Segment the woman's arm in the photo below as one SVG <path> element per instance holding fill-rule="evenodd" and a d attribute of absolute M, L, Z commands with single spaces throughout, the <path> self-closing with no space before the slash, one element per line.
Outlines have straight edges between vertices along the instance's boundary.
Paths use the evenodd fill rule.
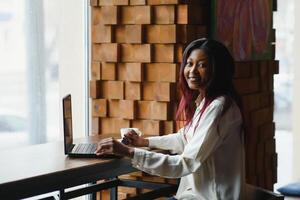
<path fill-rule="evenodd" d="M 176 133 L 166 135 L 162 136 L 150 137 L 147 138 L 149 143 L 149 147 L 154 148 L 162 149 L 165 150 L 169 150 L 173 152 L 171 153 L 176 153 L 180 154 L 183 152 L 186 142 L 183 135 L 183 128 Z"/>
<path fill-rule="evenodd" d="M 159 136 L 144 138 L 132 131 L 124 135 L 124 136 L 130 145 L 137 147 L 148 147 L 161 149 L 166 150 L 171 150 L 173 154 L 174 153 L 182 153 L 186 142 L 183 135 L 183 129 L 181 129 L 176 133 L 170 134 L 163 136 Z"/>
<path fill-rule="evenodd" d="M 218 129 L 218 124 L 223 122 L 219 117 L 221 113 L 223 106 L 220 102 L 212 102 L 210 106 L 208 106 L 206 110 L 203 114 L 200 122 L 191 141 L 186 145 L 182 154 L 180 155 L 168 155 L 157 153 L 135 148 L 134 152 L 134 156 L 132 160 L 133 166 L 141 170 L 151 174 L 171 178 L 176 178 L 181 177 L 187 175 L 196 171 L 200 168 L 202 163 L 206 161 L 209 156 L 215 151 L 222 142 L 223 137 L 219 134 Z"/>
<path fill-rule="evenodd" d="M 195 171 L 200 166 L 196 166 L 200 163 L 195 163 L 192 159 L 186 158 L 181 155 L 168 155 L 160 153 L 153 152 L 142 149 L 135 148 L 134 151 L 134 156 L 132 160 L 132 162 L 133 166 L 141 170 L 150 174 L 164 177 L 169 178 L 178 178 L 189 174 Z"/>

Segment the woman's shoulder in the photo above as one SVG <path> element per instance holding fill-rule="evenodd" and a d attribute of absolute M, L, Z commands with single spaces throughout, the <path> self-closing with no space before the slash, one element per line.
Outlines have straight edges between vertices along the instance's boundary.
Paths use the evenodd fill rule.
<path fill-rule="evenodd" d="M 221 96 L 219 96 L 212 100 L 211 104 L 215 104 L 224 105 L 226 102 L 227 101 L 231 102 L 231 104 L 237 105 L 235 101 L 232 97 L 223 95 Z"/>
<path fill-rule="evenodd" d="M 205 103 L 203 103 L 201 109 L 202 107 L 202 110 L 204 110 L 205 113 L 217 112 L 217 113 L 222 111 L 225 104 L 225 100 L 226 100 L 224 96 L 220 96 L 216 98 L 215 98 L 209 102 L 208 101 L 207 107 L 203 108 Z"/>
<path fill-rule="evenodd" d="M 239 111 L 239 108 L 236 102 L 230 97 L 222 95 L 218 97 L 213 100 L 212 101 L 210 104 L 211 107 L 219 107 L 221 109 L 225 108 L 226 110 L 230 110 Z"/>
<path fill-rule="evenodd" d="M 220 96 L 216 98 L 211 101 L 210 105 L 213 106 L 223 106 L 225 104 L 226 98 L 225 96 Z"/>

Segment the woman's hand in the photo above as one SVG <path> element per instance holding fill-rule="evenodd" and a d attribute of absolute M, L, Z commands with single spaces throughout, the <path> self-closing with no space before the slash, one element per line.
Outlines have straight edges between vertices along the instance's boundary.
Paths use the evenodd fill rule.
<path fill-rule="evenodd" d="M 130 157 L 131 158 L 133 158 L 134 154 L 134 149 L 123 144 L 113 138 L 109 137 L 111 138 L 106 138 L 99 141 L 97 149 L 95 153 L 99 156 L 102 155 L 113 154 Z"/>
<path fill-rule="evenodd" d="M 129 144 L 130 145 L 138 147 L 148 147 L 149 145 L 149 140 L 147 139 L 145 139 L 137 134 L 134 130 L 131 130 L 131 131 L 125 134 L 124 137 L 128 142 Z"/>

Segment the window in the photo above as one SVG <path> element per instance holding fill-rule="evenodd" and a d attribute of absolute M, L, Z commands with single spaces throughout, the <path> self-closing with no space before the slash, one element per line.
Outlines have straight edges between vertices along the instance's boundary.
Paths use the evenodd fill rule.
<path fill-rule="evenodd" d="M 56 0 L 0 0 L 0 7 L 0 95 L 0 149 L 9 148 L 58 140 L 62 140 L 62 113 L 61 98 L 71 92 L 74 103 L 73 107 L 75 124 L 74 129 L 75 134 L 83 136 L 87 129 L 87 91 L 87 76 L 88 44 L 87 39 L 89 35 L 87 31 L 88 15 L 88 7 L 87 0 L 68 0 L 64 1 Z"/>
<path fill-rule="evenodd" d="M 275 186 L 275 189 L 291 182 L 293 174 L 292 164 L 293 156 L 293 129 L 292 124 L 293 110 L 293 103 L 294 65 L 293 52 L 295 51 L 294 47 L 295 33 L 295 4 L 294 0 L 278 0 L 278 11 L 274 12 L 274 27 L 276 30 L 276 58 L 280 63 L 279 74 L 274 76 L 274 97 L 275 101 L 274 110 L 274 120 L 276 124 L 276 150 L 278 154 L 278 182 Z"/>

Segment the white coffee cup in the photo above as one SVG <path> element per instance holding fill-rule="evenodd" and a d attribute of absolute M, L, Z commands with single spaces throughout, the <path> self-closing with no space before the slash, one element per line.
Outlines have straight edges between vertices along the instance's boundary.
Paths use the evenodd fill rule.
<path fill-rule="evenodd" d="M 137 128 L 121 128 L 120 130 L 122 140 L 124 136 L 124 135 L 132 130 L 135 131 L 140 137 L 142 135 L 141 131 Z"/>

